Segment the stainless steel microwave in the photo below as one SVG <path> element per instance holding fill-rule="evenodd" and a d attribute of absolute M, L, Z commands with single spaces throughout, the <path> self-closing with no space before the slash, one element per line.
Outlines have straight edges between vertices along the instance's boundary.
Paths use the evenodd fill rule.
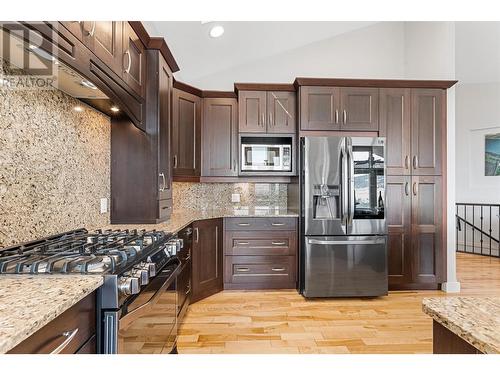
<path fill-rule="evenodd" d="M 292 170 L 291 149 L 291 145 L 287 144 L 272 145 L 268 144 L 241 144 L 241 171 L 279 171 L 288 172 Z"/>

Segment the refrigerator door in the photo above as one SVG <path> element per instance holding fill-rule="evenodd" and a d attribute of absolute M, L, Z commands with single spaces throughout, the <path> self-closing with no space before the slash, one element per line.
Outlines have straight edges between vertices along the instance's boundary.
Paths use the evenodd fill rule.
<path fill-rule="evenodd" d="M 386 236 L 360 236 L 310 237 L 306 236 L 304 247 L 304 264 L 305 270 L 304 275 L 303 296 L 308 297 L 342 297 L 375 296 L 387 295 L 388 285 L 387 270 Z"/>
<path fill-rule="evenodd" d="M 385 189 L 386 184 L 385 165 L 385 138 L 352 137 L 346 139 L 346 151 L 348 156 L 349 184 L 349 212 L 347 220 L 347 234 L 352 235 L 360 235 L 383 234 L 387 234 L 385 204 L 386 200 Z"/>
<path fill-rule="evenodd" d="M 346 225 L 348 209 L 348 184 L 346 144 L 345 137 L 305 137 L 302 151 L 303 161 L 303 201 L 304 235 L 341 235 L 346 234 Z"/>

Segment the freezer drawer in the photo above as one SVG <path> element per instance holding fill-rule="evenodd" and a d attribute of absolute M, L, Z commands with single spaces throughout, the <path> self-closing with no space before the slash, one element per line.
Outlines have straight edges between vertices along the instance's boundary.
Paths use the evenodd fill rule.
<path fill-rule="evenodd" d="M 387 270 L 386 236 L 338 236 L 332 237 L 306 236 L 304 247 L 304 275 L 303 296 L 308 297 L 342 297 L 375 296 L 387 295 L 388 285 Z"/>

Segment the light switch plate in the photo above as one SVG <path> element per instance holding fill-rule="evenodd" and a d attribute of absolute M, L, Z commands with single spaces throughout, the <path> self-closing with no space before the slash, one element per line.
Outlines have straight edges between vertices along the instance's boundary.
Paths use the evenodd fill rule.
<path fill-rule="evenodd" d="M 240 201 L 240 194 L 236 193 L 234 195 L 233 193 L 231 199 L 232 203 L 239 203 Z"/>
<path fill-rule="evenodd" d="M 101 198 L 100 201 L 100 213 L 107 213 L 108 209 L 108 199 L 106 198 Z"/>

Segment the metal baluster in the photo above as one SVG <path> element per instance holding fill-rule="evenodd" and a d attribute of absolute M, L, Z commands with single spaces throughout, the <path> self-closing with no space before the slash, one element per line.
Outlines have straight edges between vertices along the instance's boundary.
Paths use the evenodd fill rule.
<path fill-rule="evenodd" d="M 480 244 L 481 254 L 483 254 L 483 206 L 481 206 L 480 209 L 481 214 L 480 215 L 480 233 L 481 235 L 480 240 Z"/>
<path fill-rule="evenodd" d="M 489 253 L 491 256 L 492 240 L 492 216 L 491 212 L 492 210 L 492 206 L 490 206 L 489 209 L 489 236 L 490 234 L 489 243 Z"/>
<path fill-rule="evenodd" d="M 465 223 L 464 228 L 465 228 L 464 233 L 464 252 L 467 253 L 467 245 L 466 241 L 467 227 L 465 222 L 464 225 Z M 464 205 L 464 219 L 467 220 L 467 205 Z"/>
<path fill-rule="evenodd" d="M 473 215 L 472 222 L 472 253 L 475 253 L 475 205 L 472 205 L 472 210 L 473 212 L 472 217 Z"/>

